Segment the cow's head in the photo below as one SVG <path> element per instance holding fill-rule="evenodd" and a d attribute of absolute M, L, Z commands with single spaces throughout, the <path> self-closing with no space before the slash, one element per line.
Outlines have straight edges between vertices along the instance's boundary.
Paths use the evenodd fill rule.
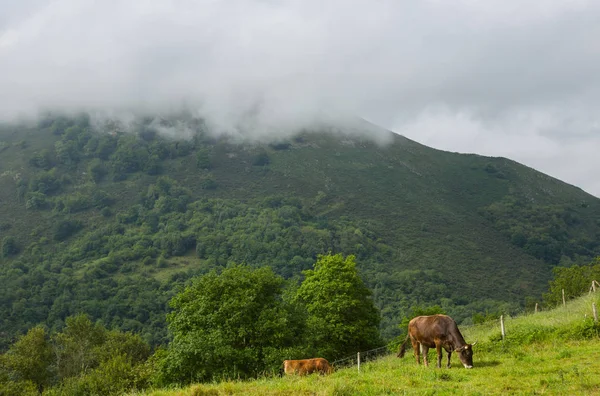
<path fill-rule="evenodd" d="M 468 369 L 473 368 L 473 349 L 472 347 L 478 342 L 476 342 L 472 344 L 467 344 L 463 346 L 456 349 L 455 350 L 457 353 L 460 360 L 464 366 L 464 367 Z"/>

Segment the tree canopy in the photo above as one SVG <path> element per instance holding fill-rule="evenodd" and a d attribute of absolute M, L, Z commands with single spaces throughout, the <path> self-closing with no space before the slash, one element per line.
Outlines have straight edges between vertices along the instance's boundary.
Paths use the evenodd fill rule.
<path fill-rule="evenodd" d="M 278 369 L 286 350 L 294 346 L 299 330 L 282 297 L 284 280 L 267 267 L 256 269 L 241 265 L 235 265 L 220 272 L 214 271 L 198 278 L 182 292 L 173 298 L 170 304 L 173 310 L 168 316 L 168 323 L 173 339 L 162 365 L 162 370 L 165 382 L 204 381 L 220 377 L 237 378 L 253 377 L 262 372 Z"/>
<path fill-rule="evenodd" d="M 344 258 L 342 254 L 320 256 L 316 262 L 313 269 L 304 271 L 305 279 L 297 292 L 299 297 L 305 304 L 308 312 L 307 331 L 311 336 L 312 347 L 327 358 L 338 358 L 349 354 L 374 348 L 382 344 L 379 334 L 380 315 L 371 298 L 371 292 L 360 277 L 356 268 L 355 257 L 351 255 Z"/>

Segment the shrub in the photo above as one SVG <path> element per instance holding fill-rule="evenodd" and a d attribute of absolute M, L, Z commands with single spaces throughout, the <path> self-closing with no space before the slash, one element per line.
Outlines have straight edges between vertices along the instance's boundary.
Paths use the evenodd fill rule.
<path fill-rule="evenodd" d="M 16 254 L 20 251 L 17 244 L 15 238 L 11 236 L 8 236 L 3 239 L 2 244 L 2 256 L 4 257 L 8 257 Z"/>

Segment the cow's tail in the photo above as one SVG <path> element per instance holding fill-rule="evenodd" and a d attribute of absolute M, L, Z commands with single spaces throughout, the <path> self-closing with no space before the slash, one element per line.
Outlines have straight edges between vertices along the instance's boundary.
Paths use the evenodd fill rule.
<path fill-rule="evenodd" d="M 406 348 L 407 343 L 410 337 L 408 334 L 405 340 L 401 345 L 398 352 L 397 357 L 402 358 L 403 358 L 405 354 Z"/>

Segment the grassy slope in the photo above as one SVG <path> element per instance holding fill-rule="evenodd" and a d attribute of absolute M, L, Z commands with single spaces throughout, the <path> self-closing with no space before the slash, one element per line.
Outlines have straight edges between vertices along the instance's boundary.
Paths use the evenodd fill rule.
<path fill-rule="evenodd" d="M 326 395 L 437 394 L 471 394 L 475 395 L 506 394 L 600 394 L 600 361 L 597 353 L 600 343 L 599 338 L 562 340 L 559 336 L 523 345 L 510 338 L 511 334 L 535 334 L 541 328 L 559 333 L 575 326 L 591 313 L 591 302 L 600 302 L 599 296 L 586 296 L 571 302 L 564 308 L 506 319 L 507 341 L 498 341 L 498 322 L 463 328 L 462 331 L 468 341 L 478 339 L 479 343 L 475 348 L 474 361 L 475 369 L 467 370 L 460 367 L 457 357 L 453 356 L 451 369 L 417 366 L 409 353 L 403 360 L 392 356 L 362 365 L 360 374 L 355 368 L 342 369 L 327 377 L 312 375 L 307 377 L 265 378 L 254 381 L 242 382 L 231 381 L 216 384 L 196 385 L 179 389 L 149 391 L 143 395 L 156 396 L 176 396 L 238 394 L 267 395 L 302 394 Z M 435 361 L 435 354 L 430 351 L 430 361 Z"/>

